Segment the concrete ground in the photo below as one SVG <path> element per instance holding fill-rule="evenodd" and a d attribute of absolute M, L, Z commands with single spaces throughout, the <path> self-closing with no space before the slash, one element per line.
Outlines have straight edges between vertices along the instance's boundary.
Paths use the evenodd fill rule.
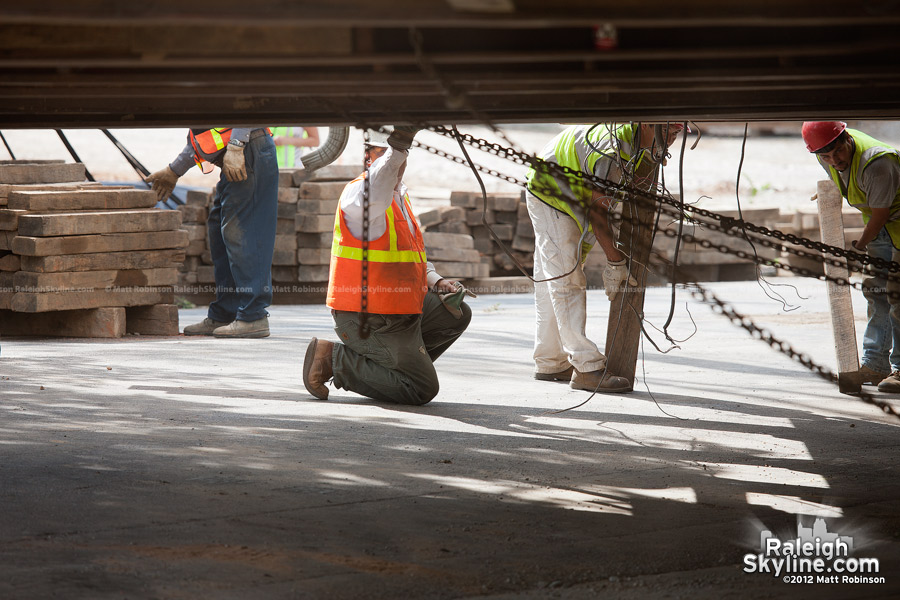
<path fill-rule="evenodd" d="M 415 598 L 566 599 L 613 598 L 895 598 L 900 596 L 900 424 L 764 345 L 679 291 L 671 334 L 686 341 L 663 355 L 646 342 L 638 365 L 639 383 L 630 395 L 596 396 L 532 379 L 533 308 L 531 295 L 482 296 L 472 302 L 474 317 L 468 333 L 437 362 L 443 390 L 431 404 L 413 408 L 381 404 L 335 389 L 327 402 L 314 400 L 301 386 L 301 361 L 310 336 L 334 338 L 324 306 L 276 306 L 271 309 L 272 338 L 257 340 L 128 337 L 119 341 L 3 339 L 0 363 L 0 598 L 130 599 Z M 854 539 L 854 557 L 877 557 L 883 584 L 790 584 L 770 574 L 744 573 L 744 554 L 757 554 L 764 528 L 786 540 L 796 536 L 798 521 L 812 527 L 814 514 L 825 518 L 829 530 Z M 753 282 L 709 284 L 715 292 L 817 362 L 834 369 L 835 358 L 823 283 L 777 278 L 800 289 L 774 288 L 800 308 L 786 313 Z M 602 291 L 589 293 L 589 336 L 603 341 L 609 306 Z M 648 291 L 646 317 L 661 328 L 669 308 L 669 289 Z M 182 311 L 182 326 L 205 316 L 201 308 Z M 854 294 L 858 330 L 864 325 L 865 304 Z M 664 336 L 648 328 L 663 349 Z"/>

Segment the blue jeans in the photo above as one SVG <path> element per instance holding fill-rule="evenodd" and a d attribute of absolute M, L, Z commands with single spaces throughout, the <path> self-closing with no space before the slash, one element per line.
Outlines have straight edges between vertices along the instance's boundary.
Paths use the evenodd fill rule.
<path fill-rule="evenodd" d="M 270 135 L 262 135 L 250 140 L 244 148 L 247 179 L 240 182 L 229 182 L 222 173 L 215 191 L 215 195 L 208 219 L 208 232 L 216 286 L 216 300 L 209 305 L 208 318 L 219 322 L 252 321 L 268 316 L 266 309 L 272 302 L 271 266 L 274 252 L 277 218 L 278 181 L 279 175 L 276 158 L 275 145 Z"/>
<path fill-rule="evenodd" d="M 864 335 L 862 365 L 879 372 L 890 372 L 900 370 L 900 300 L 890 300 L 886 291 L 900 292 L 900 284 L 889 282 L 884 278 L 884 271 L 873 271 L 872 276 L 863 280 L 863 294 L 868 303 L 867 310 L 868 320 Z M 900 262 L 900 251 L 894 248 L 887 230 L 883 228 L 878 235 L 867 247 L 867 255 L 889 261 Z"/>

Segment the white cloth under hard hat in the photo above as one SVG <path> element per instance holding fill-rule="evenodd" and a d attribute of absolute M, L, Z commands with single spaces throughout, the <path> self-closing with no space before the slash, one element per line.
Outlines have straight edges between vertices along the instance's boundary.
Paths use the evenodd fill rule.
<path fill-rule="evenodd" d="M 557 276 L 567 272 L 578 262 L 576 269 L 568 276 L 548 282 L 535 283 L 536 329 L 534 354 L 535 370 L 539 373 L 555 373 L 568 369 L 571 363 L 580 373 L 605 369 L 606 357 L 586 335 L 587 304 L 586 279 L 579 257 L 581 232 L 575 220 L 555 209 L 528 193 L 526 203 L 535 231 L 534 277 L 539 280 Z"/>

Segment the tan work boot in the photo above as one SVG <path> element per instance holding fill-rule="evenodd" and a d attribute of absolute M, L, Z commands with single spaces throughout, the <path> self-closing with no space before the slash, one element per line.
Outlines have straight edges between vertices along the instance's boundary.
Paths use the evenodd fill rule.
<path fill-rule="evenodd" d="M 236 320 L 229 324 L 214 330 L 212 336 L 219 338 L 262 338 L 270 336 L 267 316 L 254 321 L 246 321 Z"/>
<path fill-rule="evenodd" d="M 333 377 L 333 343 L 325 340 L 319 340 L 314 337 L 308 346 L 303 365 L 303 379 L 304 385 L 308 392 L 320 400 L 327 400 L 330 391 L 324 384 Z"/>
<path fill-rule="evenodd" d="M 877 389 L 882 392 L 895 393 L 900 393 L 900 371 L 894 371 L 879 383 Z"/>
<path fill-rule="evenodd" d="M 183 332 L 185 336 L 208 335 L 212 335 L 215 329 L 228 325 L 230 323 L 215 321 L 207 317 L 202 322 L 184 327 Z"/>
<path fill-rule="evenodd" d="M 874 370 L 864 365 L 858 370 L 858 376 L 860 385 L 868 384 L 877 385 L 883 380 L 888 377 L 889 373 L 882 373 Z"/>
<path fill-rule="evenodd" d="M 568 382 L 571 380 L 574 367 L 570 365 L 566 370 L 553 373 L 546 373 L 534 372 L 534 379 L 541 381 L 564 382 Z"/>
<path fill-rule="evenodd" d="M 625 378 L 613 375 L 609 373 L 604 369 L 583 373 L 574 368 L 570 383 L 570 387 L 574 389 L 583 390 L 599 393 L 608 393 L 627 392 L 632 390 L 631 382 Z"/>

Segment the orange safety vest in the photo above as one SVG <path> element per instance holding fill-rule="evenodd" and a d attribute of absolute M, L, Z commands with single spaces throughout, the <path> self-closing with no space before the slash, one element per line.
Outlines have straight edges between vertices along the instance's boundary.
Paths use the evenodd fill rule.
<path fill-rule="evenodd" d="M 398 203 L 395 199 L 385 214 L 387 222 L 386 230 L 380 238 L 370 241 L 368 247 L 367 312 L 377 314 L 421 314 L 427 289 L 426 260 L 423 235 L 414 218 L 412 232 Z M 334 310 L 361 312 L 362 260 L 362 242 L 351 234 L 339 205 L 336 214 L 326 305 Z M 403 199 L 409 215 L 412 214 L 408 196 Z"/>
<path fill-rule="evenodd" d="M 211 163 L 214 163 L 221 158 L 230 139 L 232 132 L 232 128 L 214 128 L 212 129 L 190 129 L 188 136 L 188 140 L 194 151 L 194 159 L 196 163 L 201 169 L 203 173 L 208 173 L 212 171 Z"/>

